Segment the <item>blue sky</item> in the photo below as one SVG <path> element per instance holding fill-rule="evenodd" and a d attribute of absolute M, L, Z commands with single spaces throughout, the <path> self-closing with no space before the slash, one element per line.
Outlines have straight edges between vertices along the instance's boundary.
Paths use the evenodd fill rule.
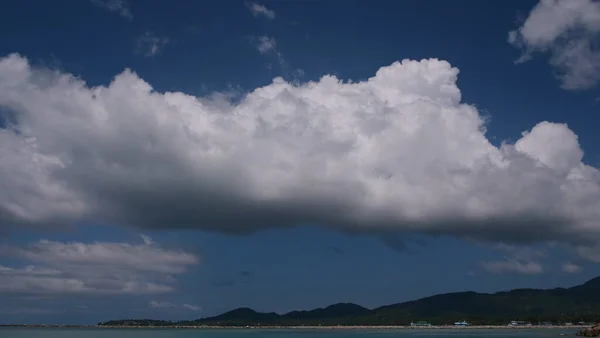
<path fill-rule="evenodd" d="M 0 173 L 0 315 L 6 323 L 93 323 L 109 319 L 139 317 L 183 319 L 212 315 L 241 306 L 280 312 L 351 301 L 371 308 L 443 292 L 470 290 L 489 292 L 514 288 L 571 286 L 600 275 L 600 247 L 595 246 L 600 234 L 600 132 L 600 96 L 599 3 L 595 1 L 377 1 L 180 1 L 64 0 L 53 2 L 25 0 L 8 4 L 0 13 Z"/>

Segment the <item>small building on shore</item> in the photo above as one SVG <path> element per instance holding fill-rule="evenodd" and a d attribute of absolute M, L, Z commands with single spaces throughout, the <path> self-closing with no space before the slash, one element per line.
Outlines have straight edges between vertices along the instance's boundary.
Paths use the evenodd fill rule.
<path fill-rule="evenodd" d="M 410 325 L 412 327 L 429 327 L 433 325 L 427 321 L 414 321 L 416 322 L 411 322 Z"/>

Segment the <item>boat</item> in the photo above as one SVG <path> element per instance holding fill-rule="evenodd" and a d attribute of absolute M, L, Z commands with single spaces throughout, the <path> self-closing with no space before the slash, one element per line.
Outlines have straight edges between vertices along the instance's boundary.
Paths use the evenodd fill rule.
<path fill-rule="evenodd" d="M 532 324 L 524 321 L 518 321 L 512 320 L 514 321 L 509 322 L 508 326 L 514 327 L 515 326 L 532 326 Z"/>
<path fill-rule="evenodd" d="M 470 324 L 467 321 L 463 320 L 464 321 L 459 321 L 454 323 L 455 326 L 467 326 Z"/>

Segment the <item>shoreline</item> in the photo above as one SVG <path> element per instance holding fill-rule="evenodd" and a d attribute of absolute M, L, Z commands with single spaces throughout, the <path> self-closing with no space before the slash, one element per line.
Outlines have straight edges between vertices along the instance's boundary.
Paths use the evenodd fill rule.
<path fill-rule="evenodd" d="M 54 325 L 32 324 L 1 324 L 0 328 L 52 328 L 75 329 L 186 329 L 209 330 L 478 330 L 492 330 L 496 329 L 509 330 L 553 329 L 574 330 L 587 328 L 591 325 L 573 325 L 569 326 L 549 325 L 516 326 L 500 325 L 478 325 L 460 326 L 448 325 L 415 327 L 407 326 L 364 326 L 360 325 L 352 326 L 116 326 L 82 325 Z"/>

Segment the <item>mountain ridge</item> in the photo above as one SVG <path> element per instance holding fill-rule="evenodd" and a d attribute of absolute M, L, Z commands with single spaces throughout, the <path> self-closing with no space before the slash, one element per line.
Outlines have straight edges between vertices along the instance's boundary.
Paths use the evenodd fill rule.
<path fill-rule="evenodd" d="M 171 322 L 155 321 L 179 325 L 212 325 L 235 326 L 266 325 L 404 325 L 416 320 L 427 320 L 440 325 L 453 323 L 458 320 L 467 320 L 474 324 L 489 325 L 507 324 L 510 320 L 521 320 L 533 322 L 550 321 L 557 323 L 588 321 L 596 321 L 600 316 L 600 276 L 581 284 L 566 288 L 539 289 L 523 288 L 491 293 L 480 293 L 473 291 L 467 291 L 444 293 L 404 302 L 385 305 L 371 309 L 352 303 L 336 303 L 326 307 L 309 310 L 296 310 L 281 314 L 273 312 L 259 312 L 247 307 L 238 308 L 215 316 L 188 321 Z M 124 325 L 135 320 L 119 320 L 100 323 L 100 325 Z"/>

